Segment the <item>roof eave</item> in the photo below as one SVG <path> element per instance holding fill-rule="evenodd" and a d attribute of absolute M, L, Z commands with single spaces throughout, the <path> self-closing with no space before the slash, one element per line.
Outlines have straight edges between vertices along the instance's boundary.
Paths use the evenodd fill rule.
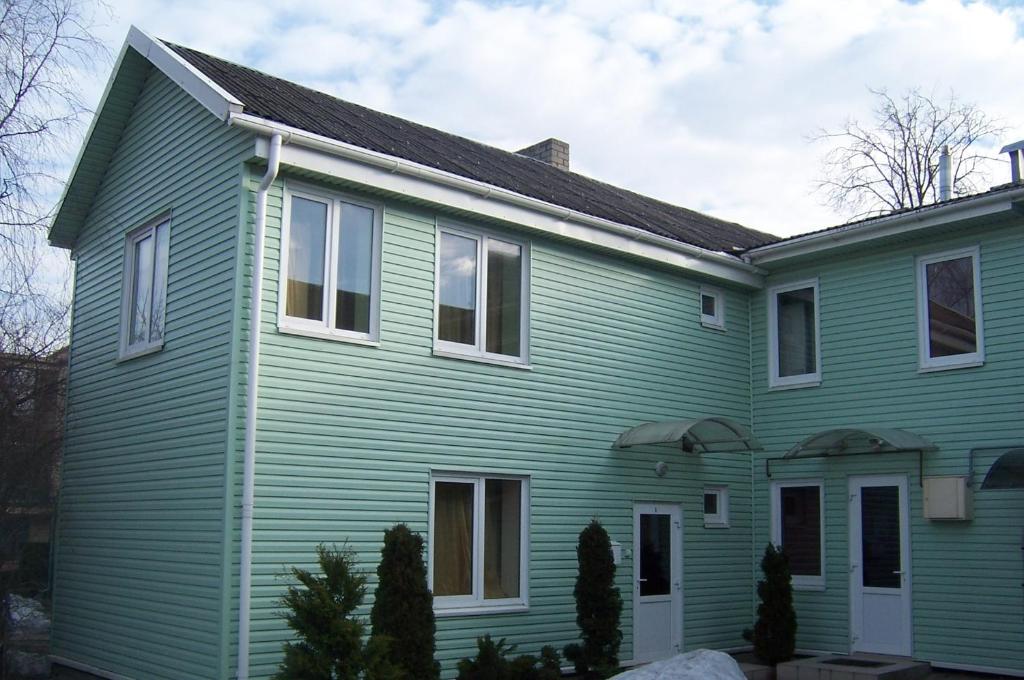
<path fill-rule="evenodd" d="M 919 231 L 948 224 L 956 221 L 993 216 L 1014 211 L 1016 203 L 1024 199 L 1024 185 L 1011 189 L 985 194 L 944 205 L 940 204 L 824 231 L 750 249 L 742 256 L 747 262 L 761 266 L 881 238 Z"/>
<path fill-rule="evenodd" d="M 658 235 L 639 228 L 597 217 L 469 178 L 347 143 L 253 115 L 241 113 L 229 116 L 229 123 L 254 132 L 263 139 L 279 133 L 288 147 L 298 147 L 384 171 L 391 177 L 407 177 L 470 195 L 476 200 L 493 201 L 557 219 L 561 223 L 578 225 L 628 239 L 636 248 L 612 248 L 654 260 L 652 248 L 665 252 L 683 255 L 689 268 L 715 278 L 725 279 L 747 287 L 758 288 L 763 286 L 763 269 L 731 254 L 711 250 Z M 297 167 L 319 172 L 325 170 L 306 160 L 295 159 Z M 289 163 L 284 157 L 282 163 Z"/>
<path fill-rule="evenodd" d="M 129 48 L 137 52 L 187 92 L 212 113 L 222 120 L 227 121 L 231 114 L 242 112 L 242 102 L 219 86 L 158 40 L 133 25 L 127 35 L 85 136 L 58 204 L 48 235 L 49 243 L 54 246 L 69 249 L 74 248 L 83 218 L 67 208 L 67 199 L 72 188 L 80 177 L 80 173 L 91 139 L 103 117 L 105 106 L 117 80 Z"/>

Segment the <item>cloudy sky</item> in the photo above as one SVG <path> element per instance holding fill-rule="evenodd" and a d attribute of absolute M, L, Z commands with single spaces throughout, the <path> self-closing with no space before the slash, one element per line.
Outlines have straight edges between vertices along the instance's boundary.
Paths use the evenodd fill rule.
<path fill-rule="evenodd" d="M 862 0 L 856 2 L 815 0 L 567 0 L 556 2 L 381 0 L 266 2 L 247 0 L 111 0 L 112 15 L 99 32 L 116 54 L 129 26 L 293 80 L 356 102 L 510 150 L 553 136 L 570 142 L 573 169 L 609 182 L 777 234 L 790 234 L 844 222 L 848 216 L 832 212 L 813 189 L 823 149 L 808 139 L 822 128 L 837 128 L 848 118 L 869 119 L 873 103 L 868 87 L 898 92 L 913 87 L 943 96 L 951 90 L 1007 124 L 1006 138 L 992 141 L 995 146 L 1024 137 L 1024 91 L 1018 78 L 1024 58 L 1024 5 L 1006 2 Z M 991 184 L 1008 180 L 1005 162 L 992 166 Z M 91 87 L 97 100 L 106 74 Z"/>

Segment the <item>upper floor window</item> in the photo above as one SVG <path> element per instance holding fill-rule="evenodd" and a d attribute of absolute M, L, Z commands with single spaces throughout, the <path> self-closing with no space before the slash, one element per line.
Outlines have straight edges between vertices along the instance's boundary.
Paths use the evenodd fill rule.
<path fill-rule="evenodd" d="M 984 360 L 983 330 L 978 248 L 974 247 L 956 251 L 921 257 L 917 261 L 920 367 L 929 370 L 980 365 Z"/>
<path fill-rule="evenodd" d="M 821 588 L 825 586 L 824 563 L 824 484 L 820 481 L 806 482 L 775 482 L 771 488 L 772 512 L 772 543 L 782 547 L 788 557 L 794 587 Z"/>
<path fill-rule="evenodd" d="M 301 190 L 290 190 L 286 196 L 281 265 L 282 294 L 279 303 L 279 326 L 282 330 L 347 339 L 377 341 L 379 325 L 379 293 L 382 210 L 376 205 L 344 197 Z"/>
<path fill-rule="evenodd" d="M 526 244 L 505 238 L 446 226 L 438 229 L 438 255 L 435 350 L 503 362 L 525 363 L 527 355 L 528 315 L 529 248 Z"/>
<path fill-rule="evenodd" d="M 528 526 L 527 522 L 529 501 L 528 482 L 525 478 L 450 474 L 434 475 L 431 481 L 431 524 L 429 542 L 429 574 L 435 605 L 438 610 L 470 610 L 521 609 L 527 604 Z"/>
<path fill-rule="evenodd" d="M 814 385 L 820 382 L 820 360 L 818 282 L 814 280 L 773 287 L 768 292 L 768 311 L 770 386 L 775 387 Z"/>
<path fill-rule="evenodd" d="M 704 326 L 724 330 L 725 326 L 725 319 L 724 296 L 721 290 L 708 287 L 702 286 L 699 291 L 701 311 L 701 322 Z"/>
<path fill-rule="evenodd" d="M 120 337 L 120 356 L 126 357 L 159 349 L 163 343 L 166 300 L 170 220 L 168 216 L 164 216 L 128 234 L 125 247 Z"/>

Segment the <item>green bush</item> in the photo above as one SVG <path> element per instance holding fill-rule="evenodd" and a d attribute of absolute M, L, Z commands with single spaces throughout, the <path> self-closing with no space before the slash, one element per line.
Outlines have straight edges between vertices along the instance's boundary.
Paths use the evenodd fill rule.
<path fill-rule="evenodd" d="M 547 646 L 542 649 L 540 660 L 530 654 L 509 658 L 516 649 L 515 645 L 509 645 L 504 638 L 495 642 L 489 634 L 477 639 L 478 654 L 475 658 L 464 658 L 458 664 L 458 673 L 457 680 L 556 680 L 561 677 L 560 666 L 560 659 L 557 652 L 553 647 Z"/>
<path fill-rule="evenodd" d="M 797 627 L 796 615 L 793 606 L 791 578 L 788 558 L 782 550 L 769 543 L 766 548 L 760 567 L 766 577 L 757 583 L 757 592 L 761 602 L 758 606 L 756 623 L 754 629 L 744 631 L 743 637 L 753 643 L 756 656 L 765 663 L 773 665 L 791 659 L 795 651 L 795 638 Z"/>
<path fill-rule="evenodd" d="M 598 520 L 594 519 L 580 534 L 577 550 L 579 569 L 574 591 L 577 613 L 577 623 L 581 632 L 582 644 L 570 644 L 564 650 L 565 657 L 573 662 L 577 674 L 588 680 L 610 677 L 618 671 L 618 654 L 622 636 L 619 626 L 622 607 L 622 601 L 619 589 L 614 586 L 615 569 L 609 536 Z"/>
<path fill-rule="evenodd" d="M 361 604 L 365 595 L 366 576 L 355 570 L 354 554 L 349 551 L 319 545 L 316 550 L 322 576 L 293 566 L 290 573 L 299 581 L 299 586 L 290 586 L 281 603 L 290 611 L 284 616 L 299 640 L 284 644 L 284 659 L 275 680 L 400 680 L 403 676 L 389 663 L 387 639 L 378 639 L 364 647 L 362 641 L 365 625 L 352 614 Z"/>
<path fill-rule="evenodd" d="M 377 570 L 378 582 L 371 614 L 371 639 L 383 638 L 402 642 L 392 646 L 388 657 L 392 664 L 403 671 L 408 678 L 418 680 L 437 680 L 440 672 L 439 664 L 434 660 L 436 628 L 432 595 L 427 586 L 427 572 L 423 557 L 424 542 L 421 536 L 413 532 L 404 524 L 399 524 L 385 531 L 381 561 Z"/>

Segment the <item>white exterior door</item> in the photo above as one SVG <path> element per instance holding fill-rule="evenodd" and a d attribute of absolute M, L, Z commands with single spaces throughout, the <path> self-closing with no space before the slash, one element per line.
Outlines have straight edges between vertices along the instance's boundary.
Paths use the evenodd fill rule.
<path fill-rule="evenodd" d="M 912 650 L 910 546 L 909 541 L 909 507 L 906 476 L 872 476 L 850 478 L 850 536 L 851 650 L 910 657 Z"/>
<path fill-rule="evenodd" d="M 680 506 L 675 504 L 644 503 L 635 505 L 633 558 L 634 578 L 634 634 L 634 662 L 647 662 L 667 658 L 682 651 L 682 515 Z"/>

